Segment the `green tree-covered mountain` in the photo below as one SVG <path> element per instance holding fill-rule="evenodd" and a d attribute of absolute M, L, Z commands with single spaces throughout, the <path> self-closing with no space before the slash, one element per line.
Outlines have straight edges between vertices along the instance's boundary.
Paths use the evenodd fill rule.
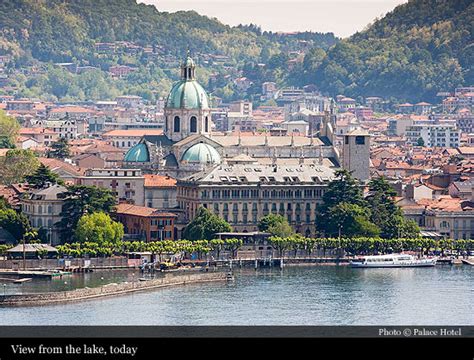
<path fill-rule="evenodd" d="M 29 77 L 15 76 L 13 84 L 21 89 L 21 94 L 25 96 L 36 96 L 40 94 L 52 94 L 52 99 L 67 100 L 85 100 L 110 97 L 125 92 L 151 97 L 150 92 L 162 94 L 178 76 L 177 67 L 169 68 L 157 58 L 150 59 L 142 51 L 132 55 L 120 53 L 106 56 L 97 52 L 95 46 L 97 42 L 127 41 L 142 47 L 150 46 L 164 56 L 182 56 L 189 50 L 194 54 L 227 55 L 232 61 L 231 66 L 240 67 L 246 62 L 260 62 L 263 57 L 267 60 L 281 52 L 292 51 L 302 39 L 311 46 L 330 48 L 337 40 L 333 34 L 306 33 L 298 36 L 262 32 L 256 25 L 231 27 L 192 11 L 170 13 L 160 12 L 152 5 L 138 4 L 136 0 L 0 0 L 0 54 L 10 54 L 14 56 L 13 66 L 17 69 L 39 64 L 43 71 Z M 112 65 L 121 64 L 132 66 L 139 70 L 123 80 L 111 82 L 105 75 L 98 72 L 74 76 L 61 69 L 53 68 L 51 64 L 71 61 L 83 65 L 98 67 L 103 72 L 108 70 Z M 219 72 L 218 66 L 211 64 L 208 69 L 200 71 L 201 81 L 207 82 L 210 72 Z M 45 68 L 45 62 L 51 65 Z"/>
<path fill-rule="evenodd" d="M 310 52 L 306 57 L 303 70 L 305 82 L 315 83 L 324 91 L 332 95 L 342 93 L 353 97 L 378 95 L 397 98 L 401 100 L 434 100 L 437 91 L 449 91 L 459 85 L 474 85 L 474 45 L 473 41 L 474 23 L 474 2 L 470 0 L 411 0 L 407 3 L 399 6 L 382 18 L 376 21 L 365 30 L 339 42 L 326 53 L 320 49 Z"/>

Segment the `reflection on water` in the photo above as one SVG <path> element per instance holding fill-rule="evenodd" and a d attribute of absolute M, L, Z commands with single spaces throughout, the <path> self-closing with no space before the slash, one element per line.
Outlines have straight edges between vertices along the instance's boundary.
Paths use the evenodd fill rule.
<path fill-rule="evenodd" d="M 255 271 L 250 269 L 236 270 L 236 281 L 231 284 L 219 283 L 199 284 L 135 293 L 131 295 L 67 304 L 42 307 L 40 312 L 37 308 L 0 308 L 0 324 L 110 325 L 364 325 L 368 324 L 433 325 L 440 324 L 451 325 L 474 325 L 473 274 L 472 267 L 462 266 L 440 266 L 433 268 L 385 269 L 354 269 L 343 266 L 319 266 L 315 267 L 288 267 L 281 271 L 275 268 Z M 116 273 L 110 272 L 109 276 L 121 276 L 131 280 L 139 274 L 132 275 L 128 272 Z"/>

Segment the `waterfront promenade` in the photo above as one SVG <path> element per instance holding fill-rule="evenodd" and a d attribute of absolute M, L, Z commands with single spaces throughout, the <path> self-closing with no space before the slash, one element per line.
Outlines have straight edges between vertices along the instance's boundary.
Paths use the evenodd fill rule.
<path fill-rule="evenodd" d="M 109 296 L 126 294 L 139 291 L 196 283 L 201 283 L 223 281 L 227 281 L 227 273 L 218 271 L 212 272 L 202 272 L 190 274 L 185 272 L 178 274 L 165 274 L 161 277 L 152 279 L 148 279 L 145 281 L 138 281 L 118 283 L 114 283 L 92 288 L 82 288 L 69 291 L 49 292 L 45 293 L 27 294 L 0 295 L 0 306 L 33 306 L 46 305 L 69 302 L 99 298 Z"/>

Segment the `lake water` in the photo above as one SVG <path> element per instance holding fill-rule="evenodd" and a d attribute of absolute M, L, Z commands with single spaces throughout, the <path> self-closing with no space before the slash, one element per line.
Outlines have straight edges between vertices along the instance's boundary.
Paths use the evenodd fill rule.
<path fill-rule="evenodd" d="M 380 269 L 355 269 L 345 266 L 315 266 L 311 267 L 288 267 L 281 271 L 275 268 L 255 271 L 250 269 L 235 270 L 236 279 L 233 284 L 218 283 L 198 284 L 133 293 L 129 295 L 50 306 L 17 308 L 0 308 L 0 325 L 381 325 L 474 325 L 474 268 L 467 266 L 438 266 L 432 268 Z M 21 285 L 8 285 L 7 292 L 27 292 L 45 290 L 63 290 L 72 286 L 94 286 L 123 279 L 135 280 L 140 276 L 138 272 L 121 271 L 77 275 L 59 280 L 43 280 Z"/>

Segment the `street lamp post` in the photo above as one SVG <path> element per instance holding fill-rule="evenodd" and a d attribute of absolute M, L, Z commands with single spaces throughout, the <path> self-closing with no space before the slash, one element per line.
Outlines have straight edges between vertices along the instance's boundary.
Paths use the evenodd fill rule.
<path fill-rule="evenodd" d="M 23 237 L 23 270 L 26 270 L 26 244 L 25 237 Z"/>

